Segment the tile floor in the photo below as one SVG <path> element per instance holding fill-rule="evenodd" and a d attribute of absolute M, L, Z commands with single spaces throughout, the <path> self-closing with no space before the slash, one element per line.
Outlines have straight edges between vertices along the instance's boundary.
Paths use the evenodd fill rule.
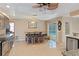
<path fill-rule="evenodd" d="M 32 45 L 34 44 L 28 44 L 24 41 L 16 41 L 15 43 L 14 41 L 14 46 L 11 50 L 9 54 L 9 56 L 62 56 L 61 52 L 59 48 L 50 48 L 48 42 L 48 41 L 43 42 L 45 43 L 36 44 Z"/>

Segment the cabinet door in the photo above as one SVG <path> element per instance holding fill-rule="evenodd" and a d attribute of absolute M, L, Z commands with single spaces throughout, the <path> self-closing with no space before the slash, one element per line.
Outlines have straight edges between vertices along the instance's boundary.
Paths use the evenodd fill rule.
<path fill-rule="evenodd" d="M 67 47 L 67 50 L 73 50 L 78 49 L 78 40 L 77 40 L 74 38 L 67 38 L 67 45 L 66 43 Z"/>
<path fill-rule="evenodd" d="M 2 43 L 2 55 L 4 55 L 10 50 L 9 41 L 6 41 Z"/>
<path fill-rule="evenodd" d="M 68 41 L 67 46 L 68 50 L 73 50 L 73 39 L 68 38 L 67 43 Z"/>
<path fill-rule="evenodd" d="M 5 15 L 4 20 L 5 20 L 4 23 L 6 29 L 8 25 L 9 27 L 9 20 Z"/>
<path fill-rule="evenodd" d="M 4 27 L 4 16 L 2 15 L 0 15 L 0 29 L 3 29 Z"/>
<path fill-rule="evenodd" d="M 78 40 L 74 39 L 73 40 L 73 50 L 79 49 L 78 48 Z"/>

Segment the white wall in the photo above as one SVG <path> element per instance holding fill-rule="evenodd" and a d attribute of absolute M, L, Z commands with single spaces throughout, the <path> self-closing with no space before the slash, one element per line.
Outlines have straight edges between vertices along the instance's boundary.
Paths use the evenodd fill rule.
<path fill-rule="evenodd" d="M 45 21 L 37 21 L 37 28 L 35 29 L 29 29 L 28 26 L 28 21 L 26 20 L 15 20 L 15 36 L 18 36 L 20 41 L 20 39 L 23 40 L 25 39 L 25 33 L 28 32 L 36 32 L 34 31 L 41 32 L 39 31 L 43 32 L 46 32 L 46 26 Z"/>

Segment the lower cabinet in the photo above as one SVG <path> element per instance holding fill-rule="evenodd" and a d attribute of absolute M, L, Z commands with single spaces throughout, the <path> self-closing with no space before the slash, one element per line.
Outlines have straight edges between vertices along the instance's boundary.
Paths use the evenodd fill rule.
<path fill-rule="evenodd" d="M 67 37 L 66 42 L 66 49 L 67 51 L 71 50 L 75 50 L 78 49 L 78 39 L 74 38 Z"/>
<path fill-rule="evenodd" d="M 4 56 L 10 49 L 9 41 L 6 41 L 2 43 L 2 55 Z"/>
<path fill-rule="evenodd" d="M 9 54 L 10 49 L 11 50 L 14 40 L 13 42 L 13 37 L 11 37 L 7 39 L 5 38 L 3 39 L 6 39 L 4 42 L 0 41 L 0 56 L 5 56 L 8 52 Z"/>

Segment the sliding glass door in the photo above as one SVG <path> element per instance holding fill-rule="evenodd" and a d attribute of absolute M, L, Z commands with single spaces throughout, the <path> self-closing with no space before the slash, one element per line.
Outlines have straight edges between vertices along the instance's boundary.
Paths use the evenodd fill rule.
<path fill-rule="evenodd" d="M 57 35 L 57 24 L 55 23 L 50 23 L 49 26 L 49 33 L 50 39 L 49 43 L 50 47 L 56 47 L 56 41 L 57 37 L 56 39 Z"/>

